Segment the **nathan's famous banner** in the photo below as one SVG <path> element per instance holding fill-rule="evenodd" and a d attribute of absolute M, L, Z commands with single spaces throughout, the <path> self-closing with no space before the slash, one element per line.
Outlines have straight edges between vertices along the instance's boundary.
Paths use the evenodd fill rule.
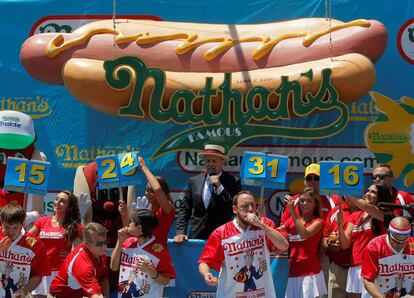
<path fill-rule="evenodd" d="M 51 190 L 72 188 L 76 167 L 92 161 L 98 156 L 138 150 L 156 174 L 166 177 L 178 200 L 189 177 L 203 170 L 203 165 L 196 151 L 207 142 L 223 145 L 231 156 L 225 169 L 238 174 L 243 150 L 264 151 L 289 156 L 288 187 L 292 191 L 302 184 L 304 166 L 324 160 L 363 161 L 365 170 L 365 186 L 369 185 L 371 169 L 379 162 L 389 162 L 394 169 L 396 187 L 410 191 L 414 181 L 413 166 L 413 107 L 414 85 L 409 82 L 413 74 L 414 52 L 414 26 L 412 1 L 390 3 L 386 1 L 327 1 L 304 0 L 292 1 L 142 1 L 100 1 L 51 1 L 42 2 L 20 1 L 0 1 L 3 18 L 3 45 L 1 58 L 0 109 L 16 109 L 34 117 L 38 138 L 36 146 L 45 152 L 52 164 Z M 287 190 L 267 189 L 264 197 L 272 214 L 278 216 L 283 205 L 280 199 Z M 326 10 L 332 12 L 332 19 L 327 16 Z"/>

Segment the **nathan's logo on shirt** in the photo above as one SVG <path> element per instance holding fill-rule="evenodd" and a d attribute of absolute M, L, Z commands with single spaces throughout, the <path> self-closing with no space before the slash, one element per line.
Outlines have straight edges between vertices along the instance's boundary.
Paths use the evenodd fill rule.
<path fill-rule="evenodd" d="M 121 263 L 126 264 L 132 264 L 134 265 L 138 263 L 138 262 L 144 260 L 142 259 L 148 260 L 148 257 L 147 257 L 143 255 L 129 255 L 123 252 L 121 252 Z M 152 263 L 151 260 L 150 263 Z"/>
<path fill-rule="evenodd" d="M 384 275 L 385 274 L 389 274 L 400 273 L 398 274 L 405 273 L 410 273 L 414 271 L 414 264 L 401 264 L 400 263 L 391 265 L 385 264 L 379 264 L 380 266 L 380 274 Z"/>
<path fill-rule="evenodd" d="M 303 240 L 299 234 L 288 234 L 289 241 L 294 242 L 302 241 Z"/>
<path fill-rule="evenodd" d="M 264 237 L 261 235 L 259 235 L 258 238 L 251 239 L 245 240 L 239 243 L 224 243 L 223 246 L 224 251 L 228 253 L 243 252 L 247 249 L 252 249 L 259 248 L 263 247 L 264 243 Z"/>
<path fill-rule="evenodd" d="M 44 239 L 61 239 L 63 238 L 63 234 L 60 232 L 49 232 L 41 231 L 39 234 L 39 238 Z"/>
<path fill-rule="evenodd" d="M 370 222 L 366 222 L 361 225 L 357 226 L 355 226 L 352 231 L 353 232 L 361 232 L 365 230 L 370 230 L 371 228 L 371 224 Z"/>
<path fill-rule="evenodd" d="M 24 263 L 29 264 L 31 264 L 32 258 L 32 256 L 26 254 L 24 255 L 10 251 L 8 251 L 0 253 L 0 261 L 11 261 Z"/>

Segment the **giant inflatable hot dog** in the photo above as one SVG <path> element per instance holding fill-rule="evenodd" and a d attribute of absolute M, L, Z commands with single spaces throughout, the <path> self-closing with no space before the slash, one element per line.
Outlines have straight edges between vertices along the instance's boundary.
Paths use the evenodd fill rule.
<path fill-rule="evenodd" d="M 115 30 L 111 20 L 90 23 L 70 33 L 38 34 L 26 40 L 21 49 L 21 61 L 27 71 L 36 79 L 53 84 L 64 84 L 74 96 L 89 106 L 107 113 L 151 119 L 151 98 L 158 96 L 160 110 L 176 104 L 178 112 L 188 111 L 187 102 L 191 105 L 190 110 L 196 115 L 201 115 L 206 109 L 207 95 L 211 111 L 220 111 L 225 104 L 222 99 L 224 85 L 230 84 L 231 88 L 245 95 L 255 87 L 262 88 L 261 95 L 267 94 L 269 106 L 279 106 L 280 85 L 287 79 L 300 82 L 304 101 L 308 92 L 317 93 L 326 74 L 324 70 L 329 69 L 329 81 L 338 93 L 340 100 L 347 104 L 365 95 L 375 82 L 375 70 L 373 65 L 382 55 L 387 43 L 387 32 L 382 24 L 374 20 L 357 20 L 346 23 L 334 20 L 330 23 L 324 19 L 312 18 L 275 23 L 251 25 L 225 25 L 161 22 L 138 20 L 118 20 Z M 126 65 L 117 62 L 119 57 L 125 57 Z M 191 91 L 192 95 L 187 92 L 180 95 L 179 90 Z M 120 83 L 128 76 L 128 83 Z M 163 87 L 157 89 L 157 84 Z"/>

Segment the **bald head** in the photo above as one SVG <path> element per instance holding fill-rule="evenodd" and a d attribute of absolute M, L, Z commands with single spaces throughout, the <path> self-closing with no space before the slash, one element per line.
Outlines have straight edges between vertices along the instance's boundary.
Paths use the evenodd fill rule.
<path fill-rule="evenodd" d="M 404 217 L 398 216 L 400 217 L 396 217 L 391 220 L 390 225 L 392 225 L 392 226 L 402 230 L 410 229 L 411 227 L 411 225 L 409 221 Z"/>

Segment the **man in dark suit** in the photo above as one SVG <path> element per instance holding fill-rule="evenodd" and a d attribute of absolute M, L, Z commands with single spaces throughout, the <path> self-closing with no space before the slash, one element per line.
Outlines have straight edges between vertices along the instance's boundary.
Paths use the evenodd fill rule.
<path fill-rule="evenodd" d="M 174 241 L 180 243 L 187 239 L 187 228 L 188 222 L 191 218 L 191 225 L 189 238 L 194 239 L 207 239 L 212 232 L 218 227 L 231 220 L 233 215 L 232 206 L 232 199 L 241 189 L 240 182 L 233 176 L 223 171 L 223 168 L 228 158 L 225 154 L 225 150 L 222 146 L 207 144 L 203 152 L 198 155 L 204 160 L 206 172 L 190 179 L 187 190 L 183 199 L 183 206 L 178 210 L 176 223 L 177 231 Z"/>

